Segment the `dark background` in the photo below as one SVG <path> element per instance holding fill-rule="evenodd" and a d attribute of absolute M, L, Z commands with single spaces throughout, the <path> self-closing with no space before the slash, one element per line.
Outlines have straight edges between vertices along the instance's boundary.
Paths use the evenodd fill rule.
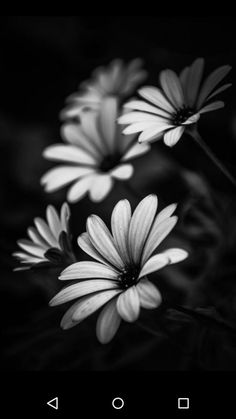
<path fill-rule="evenodd" d="M 206 59 L 206 74 L 223 64 L 231 64 L 233 68 L 228 78 L 234 85 L 221 95 L 226 104 L 225 109 L 203 115 L 198 127 L 204 139 L 235 176 L 236 126 L 235 75 L 235 18 L 228 16 L 197 17 L 185 16 L 174 17 L 128 16 L 73 16 L 61 17 L 11 16 L 1 18 L 0 27 L 0 174 L 1 230 L 0 241 L 1 263 L 1 304 L 4 348 L 3 367 L 6 371 L 115 370 L 236 370 L 235 333 L 210 321 L 184 315 L 164 306 L 159 310 L 143 312 L 140 321 L 156 330 L 156 337 L 142 330 L 138 324 L 123 324 L 114 340 L 106 346 L 99 345 L 95 336 L 96 314 L 77 327 L 65 332 L 59 329 L 59 322 L 67 307 L 49 308 L 48 302 L 62 286 L 57 279 L 58 271 L 12 273 L 16 263 L 10 254 L 16 250 L 16 240 L 24 237 L 35 216 L 44 216 L 46 206 L 51 203 L 59 208 L 65 198 L 65 190 L 52 194 L 44 193 L 39 182 L 41 176 L 51 165 L 41 157 L 42 150 L 49 144 L 60 141 L 59 131 L 60 127 L 59 113 L 67 96 L 77 90 L 79 83 L 88 78 L 93 69 L 118 57 L 126 61 L 140 56 L 149 74 L 147 84 L 157 84 L 159 71 L 168 67 L 178 72 L 200 55 Z M 158 193 L 161 208 L 173 202 L 179 202 L 178 212 L 180 216 L 179 224 L 163 246 L 184 246 L 191 254 L 184 264 L 168 268 L 155 276 L 165 299 L 169 304 L 184 304 L 212 317 L 220 319 L 234 328 L 236 319 L 236 273 L 235 256 L 236 234 L 236 206 L 235 191 L 197 146 L 186 135 L 171 151 L 160 142 L 152 146 L 152 152 L 136 161 L 131 186 L 141 198 L 151 192 Z M 76 236 L 85 230 L 85 220 L 90 213 L 97 213 L 108 223 L 114 203 L 126 196 L 135 207 L 139 199 L 127 189 L 125 183 L 119 183 L 102 204 L 93 204 L 87 198 L 71 206 L 72 213 L 71 226 L 74 236 L 75 249 L 79 257 L 84 257 L 76 247 Z"/>

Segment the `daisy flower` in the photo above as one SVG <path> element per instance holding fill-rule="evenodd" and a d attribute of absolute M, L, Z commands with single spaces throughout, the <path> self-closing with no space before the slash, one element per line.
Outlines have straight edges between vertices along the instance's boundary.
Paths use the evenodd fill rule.
<path fill-rule="evenodd" d="M 97 68 L 92 74 L 92 78 L 84 82 L 79 86 L 80 90 L 67 98 L 68 106 L 62 111 L 61 115 L 62 119 L 74 118 L 79 116 L 81 110 L 85 109 L 99 109 L 100 104 L 104 97 L 110 96 L 114 96 L 121 99 L 129 96 L 146 77 L 147 75 L 146 71 L 142 69 L 142 59 L 135 59 L 125 65 L 121 59 L 114 59 L 108 66 Z"/>
<path fill-rule="evenodd" d="M 49 263 L 59 265 L 66 259 L 70 263 L 75 261 L 71 248 L 69 237 L 69 229 L 68 224 L 70 216 L 70 211 L 67 203 L 64 203 L 61 208 L 60 215 L 53 206 L 49 205 L 46 210 L 46 221 L 38 217 L 34 219 L 35 227 L 29 227 L 27 231 L 28 235 L 28 239 L 20 239 L 17 243 L 21 250 L 12 254 L 19 260 L 22 266 L 18 268 L 14 270 L 25 270 L 40 264 L 41 266 Z"/>
<path fill-rule="evenodd" d="M 125 199 L 118 202 L 113 210 L 111 218 L 111 234 L 101 218 L 92 214 L 87 221 L 87 231 L 78 237 L 78 244 L 84 251 L 97 261 L 85 261 L 72 264 L 63 271 L 58 279 L 65 280 L 80 280 L 63 289 L 51 300 L 50 305 L 54 306 L 74 300 L 77 300 L 66 313 L 61 322 L 62 329 L 67 329 L 76 325 L 102 307 L 97 321 L 96 332 L 100 343 L 107 343 L 113 338 L 117 331 L 122 319 L 127 322 L 133 322 L 138 319 L 141 307 L 148 309 L 157 308 L 161 303 L 162 299 L 159 289 L 146 277 L 151 273 L 159 270 L 167 265 L 179 262 L 185 259 L 188 254 L 184 249 L 172 248 L 152 256 L 157 247 L 171 231 L 177 222 L 177 217 L 173 214 L 176 208 L 175 203 L 168 206 L 156 215 L 158 201 L 156 195 L 149 195 L 141 201 L 132 215 L 129 201 Z"/>
<path fill-rule="evenodd" d="M 127 137 L 121 133 L 121 127 L 117 124 L 118 110 L 118 101 L 114 98 L 107 98 L 102 101 L 99 112 L 91 111 L 86 111 L 81 114 L 80 122 L 67 122 L 62 128 L 62 136 L 66 144 L 55 144 L 46 148 L 43 153 L 44 157 L 48 159 L 60 162 L 60 165 L 50 170 L 42 177 L 41 182 L 47 192 L 52 192 L 72 183 L 68 191 L 67 198 L 69 202 L 75 202 L 80 200 L 88 193 L 91 200 L 95 202 L 103 200 L 109 193 L 113 186 L 115 179 L 122 180 L 127 180 L 133 175 L 133 167 L 129 161 L 139 156 L 149 150 L 150 146 L 146 144 L 138 144 L 135 139 L 135 134 Z"/>
<path fill-rule="evenodd" d="M 224 106 L 224 102 L 214 100 L 215 96 L 228 88 L 232 84 L 225 84 L 220 87 L 216 87 L 228 73 L 232 67 L 227 65 L 219 67 L 214 71 L 203 81 L 202 78 L 204 67 L 204 59 L 199 58 L 194 61 L 192 65 L 183 69 L 179 76 L 173 71 L 168 69 L 160 72 L 160 88 L 149 86 L 141 88 L 138 92 L 143 100 L 132 100 L 125 105 L 126 108 L 132 111 L 120 117 L 119 123 L 129 125 L 122 131 L 126 134 L 142 132 L 139 136 L 139 142 L 150 142 L 164 137 L 164 143 L 168 146 L 172 147 L 178 142 L 185 130 L 197 122 L 202 114 L 208 112 L 216 110 Z"/>

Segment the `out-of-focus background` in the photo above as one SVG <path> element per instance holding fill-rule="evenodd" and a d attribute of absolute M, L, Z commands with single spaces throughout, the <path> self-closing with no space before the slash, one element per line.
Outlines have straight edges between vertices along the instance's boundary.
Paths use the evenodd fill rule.
<path fill-rule="evenodd" d="M 77 327 L 65 332 L 59 328 L 60 320 L 67 307 L 49 308 L 48 301 L 62 287 L 56 270 L 12 273 L 16 263 L 10 254 L 16 250 L 16 240 L 25 237 L 26 230 L 36 216 L 44 216 L 46 206 L 51 203 L 59 208 L 66 195 L 64 190 L 51 194 L 44 193 L 39 182 L 41 175 L 52 165 L 41 157 L 42 151 L 49 144 L 60 141 L 60 124 L 59 115 L 67 96 L 77 90 L 79 83 L 88 78 L 94 69 L 118 57 L 127 61 L 140 56 L 149 75 L 146 84 L 157 84 L 160 70 L 170 67 L 178 72 L 200 55 L 206 59 L 206 74 L 223 64 L 231 64 L 233 68 L 227 79 L 234 85 L 221 95 L 226 104 L 225 109 L 203 115 L 198 126 L 203 138 L 236 177 L 236 135 L 235 66 L 236 60 L 235 35 L 235 18 L 228 16 L 199 17 L 97 16 L 39 17 L 20 16 L 1 18 L 0 41 L 1 60 L 0 71 L 0 216 L 1 300 L 4 349 L 3 369 L 20 371 L 85 370 L 236 370 L 236 344 L 235 333 L 213 321 L 205 321 L 202 315 L 207 315 L 224 322 L 236 329 L 236 192 L 195 144 L 186 136 L 171 150 L 160 141 L 152 146 L 152 152 L 136 160 L 131 186 L 141 198 L 152 192 L 158 194 L 161 208 L 173 202 L 179 202 L 177 213 L 181 217 L 177 227 L 163 244 L 163 248 L 174 246 L 185 247 L 190 253 L 189 260 L 177 266 L 168 267 L 153 277 L 169 304 L 183 304 L 198 310 L 199 318 L 182 314 L 173 309 L 142 312 L 141 321 L 157 331 L 155 337 L 143 330 L 136 324 L 123 324 L 114 340 L 106 346 L 99 345 L 95 336 L 96 314 Z M 86 198 L 71 207 L 72 213 L 71 226 L 74 236 L 74 245 L 79 258 L 85 258 L 76 246 L 76 238 L 85 228 L 85 220 L 90 213 L 97 213 L 108 223 L 114 203 L 127 196 L 133 207 L 138 203 L 137 195 L 132 195 L 125 182 L 117 184 L 107 199 L 100 204 L 93 204 Z"/>

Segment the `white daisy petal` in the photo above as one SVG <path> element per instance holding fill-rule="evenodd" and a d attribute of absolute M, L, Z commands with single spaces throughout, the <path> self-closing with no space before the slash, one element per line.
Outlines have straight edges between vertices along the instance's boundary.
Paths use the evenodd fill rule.
<path fill-rule="evenodd" d="M 114 90 L 119 79 L 119 75 L 122 70 L 122 61 L 119 59 L 114 59 L 107 68 L 103 67 L 100 67 L 100 69 L 95 70 L 94 75 L 97 79 L 100 86 L 98 86 L 99 90 L 104 92 L 103 96 L 111 94 L 111 93 L 114 87 Z M 118 76 L 118 80 L 117 79 Z"/>
<path fill-rule="evenodd" d="M 62 319 L 60 325 L 62 329 L 66 330 L 75 326 L 79 323 L 74 321 L 73 322 L 72 317 L 77 308 L 81 302 L 82 301 L 77 301 L 67 310 Z M 89 296 L 85 297 L 83 298 L 86 299 L 90 298 L 90 296 Z"/>
<path fill-rule="evenodd" d="M 134 172 L 133 166 L 130 164 L 122 164 L 118 166 L 110 171 L 110 175 L 114 178 L 120 180 L 124 180 L 129 179 L 133 174 L 133 170 Z"/>
<path fill-rule="evenodd" d="M 99 341 L 104 344 L 108 343 L 112 340 L 116 333 L 119 327 L 121 322 L 121 318 L 118 313 L 116 306 L 116 299 L 114 299 L 108 303 L 103 309 L 99 315 L 96 326 L 96 334 Z"/>
<path fill-rule="evenodd" d="M 185 129 L 184 125 L 170 130 L 164 134 L 164 142 L 167 146 L 172 147 L 178 142 L 182 135 Z"/>
<path fill-rule="evenodd" d="M 162 301 L 162 298 L 160 293 L 156 286 L 151 282 L 147 279 L 142 279 L 137 285 L 137 290 L 139 295 L 140 303 L 141 307 L 142 307 L 146 309 L 153 309 L 159 307 Z"/>
<path fill-rule="evenodd" d="M 118 99 L 114 97 L 108 97 L 102 101 L 99 119 L 100 127 L 103 138 L 106 142 L 106 146 L 110 153 L 114 152 L 115 143 L 116 137 L 116 121 L 118 113 Z"/>
<path fill-rule="evenodd" d="M 62 230 L 62 225 L 57 212 L 54 207 L 49 205 L 46 211 L 46 216 L 48 221 L 48 225 L 42 218 L 35 218 L 34 222 L 36 227 L 29 227 L 27 230 L 28 235 L 31 240 L 25 239 L 19 240 L 18 243 L 19 247 L 23 249 L 27 253 L 20 252 L 16 253 L 15 256 L 22 259 L 20 263 L 26 263 L 30 265 L 38 264 L 40 262 L 49 261 L 45 256 L 46 251 L 53 247 L 59 249 L 61 248 L 58 242 L 59 235 Z"/>
<path fill-rule="evenodd" d="M 179 77 L 182 87 L 185 99 L 187 102 L 187 97 L 186 93 L 187 89 L 187 84 L 189 69 L 189 67 L 185 67 L 181 72 L 179 76 Z"/>
<path fill-rule="evenodd" d="M 167 218 L 168 218 L 173 214 L 177 207 L 177 204 L 175 203 L 173 204 L 171 204 L 166 207 L 161 211 L 158 213 L 155 219 L 154 226 L 153 224 L 153 229 L 156 228 L 157 225 Z"/>
<path fill-rule="evenodd" d="M 91 242 L 91 241 L 87 232 L 83 233 L 78 237 L 78 244 L 83 251 L 96 260 L 106 265 L 111 266 L 107 260 L 99 254 Z"/>
<path fill-rule="evenodd" d="M 152 114 L 158 115 L 168 119 L 170 118 L 170 114 L 162 109 L 156 107 L 151 105 L 146 102 L 139 100 L 133 100 L 131 101 L 126 103 L 124 106 L 126 109 L 130 109 L 134 110 L 143 111 Z"/>
<path fill-rule="evenodd" d="M 114 240 L 105 224 L 98 216 L 93 215 L 88 218 L 87 223 L 87 229 L 91 241 L 94 246 L 99 253 L 112 264 L 120 269 L 124 268 L 124 265 L 115 247 Z"/>
<path fill-rule="evenodd" d="M 66 102 L 68 104 L 60 114 L 61 118 L 64 119 L 78 117 L 80 117 L 81 112 L 83 112 L 84 108 L 93 110 L 98 109 L 101 99 L 101 94 L 95 89 L 91 89 L 91 88 L 87 86 L 87 91 L 85 92 L 77 92 L 72 94 L 67 97 Z M 86 89 L 86 82 L 85 82 L 80 84 L 81 88 L 83 84 Z"/>
<path fill-rule="evenodd" d="M 138 90 L 139 95 L 150 102 L 155 105 L 159 108 L 171 114 L 176 111 L 175 110 L 173 106 L 165 97 L 161 91 L 161 90 L 155 87 L 150 86 L 146 86 Z"/>
<path fill-rule="evenodd" d="M 12 253 L 12 256 L 20 259 L 25 259 L 27 255 L 25 254 L 27 253 L 17 251 L 17 252 Z"/>
<path fill-rule="evenodd" d="M 200 117 L 200 113 L 197 113 L 189 117 L 186 121 L 181 124 L 183 125 L 188 125 L 196 123 L 199 119 Z"/>
<path fill-rule="evenodd" d="M 167 97 L 173 105 L 177 109 L 182 107 L 184 104 L 184 99 L 183 90 L 179 79 L 175 72 L 171 70 L 165 70 L 160 73 L 160 82 L 161 86 Z"/>
<path fill-rule="evenodd" d="M 120 75 L 123 70 L 123 64 L 122 60 L 118 59 L 114 59 L 110 65 L 110 85 L 109 89 L 111 89 L 117 85 L 120 81 Z"/>
<path fill-rule="evenodd" d="M 55 238 L 58 241 L 59 236 L 61 232 L 61 223 L 57 212 L 53 206 L 51 205 L 49 205 L 46 210 L 46 215 L 49 227 Z"/>
<path fill-rule="evenodd" d="M 128 70 L 127 65 L 125 65 L 121 59 L 116 59 L 111 63 L 114 63 L 114 66 L 109 68 L 109 72 L 107 72 L 106 82 L 108 83 L 107 86 L 107 93 L 114 95 L 123 95 L 124 91 L 125 85 L 128 81 L 128 73 L 127 75 Z"/>
<path fill-rule="evenodd" d="M 14 268 L 13 270 L 14 272 L 25 271 L 30 269 L 30 266 L 25 266 L 23 267 Z"/>
<path fill-rule="evenodd" d="M 31 240 L 36 244 L 40 246 L 45 249 L 45 251 L 49 248 L 48 244 L 41 236 L 36 229 L 37 228 L 31 227 L 30 226 L 27 230 L 28 235 Z"/>
<path fill-rule="evenodd" d="M 97 159 L 99 159 L 101 155 L 101 153 L 99 149 L 95 146 L 93 141 L 91 141 L 89 137 L 84 134 L 81 124 L 77 123 L 65 123 L 61 128 L 61 133 L 62 139 L 66 142 L 68 142 L 73 145 L 83 149 Z"/>
<path fill-rule="evenodd" d="M 34 243 L 30 241 L 25 239 L 20 239 L 22 240 L 18 240 L 17 243 L 20 248 L 24 250 L 31 255 L 41 258 L 43 258 L 44 257 L 45 249 L 44 250 L 41 246 Z"/>
<path fill-rule="evenodd" d="M 99 202 L 103 200 L 109 193 L 111 190 L 113 186 L 113 182 L 112 178 L 110 174 L 98 174 L 94 179 L 91 185 L 89 192 L 90 199 L 94 202 Z"/>
<path fill-rule="evenodd" d="M 88 138 L 83 132 L 80 125 L 77 123 L 67 122 L 67 123 L 62 124 L 60 133 L 62 138 L 65 142 L 75 146 L 83 147 L 83 143 L 87 143 L 88 142 Z"/>
<path fill-rule="evenodd" d="M 43 155 L 46 159 L 58 161 L 63 161 L 72 163 L 93 165 L 92 166 L 96 165 L 96 159 L 90 154 L 82 149 L 72 145 L 67 145 L 55 144 L 48 147 L 43 151 Z"/>
<path fill-rule="evenodd" d="M 143 64 L 143 60 L 140 58 L 138 57 L 134 59 L 129 62 L 127 66 L 127 73 L 130 74 L 137 72 L 137 70 L 140 71 L 140 66 L 141 68 Z"/>
<path fill-rule="evenodd" d="M 214 89 L 229 72 L 231 70 L 231 66 L 227 65 L 220 67 L 214 71 L 208 76 L 203 84 L 198 97 L 197 104 L 197 109 L 201 108 L 204 102 L 210 94 Z"/>
<path fill-rule="evenodd" d="M 204 68 L 204 59 L 202 58 L 197 58 L 193 63 L 189 69 L 188 73 L 187 84 L 186 95 L 187 103 L 190 108 L 193 108 L 196 102 L 197 96 L 202 78 L 202 76 Z"/>
<path fill-rule="evenodd" d="M 165 125 L 155 124 L 156 123 L 151 123 L 148 121 L 144 121 L 146 122 L 140 122 L 134 123 L 128 126 L 123 130 L 123 134 L 128 135 L 128 134 L 137 133 L 143 131 L 141 135 L 144 137 L 143 133 L 148 131 L 149 132 L 154 132 L 154 130 L 157 134 L 165 130 Z M 167 128 L 170 128 L 170 125 L 167 125 Z M 146 138 L 143 139 L 146 140 Z"/>
<path fill-rule="evenodd" d="M 28 253 L 19 252 L 15 252 L 11 255 L 17 258 L 22 262 L 20 263 L 29 263 L 29 261 L 33 260 L 34 262 L 32 263 L 38 263 L 43 261 L 45 259 L 41 257 L 32 257 L 34 256 Z"/>
<path fill-rule="evenodd" d="M 184 260 L 188 257 L 188 252 L 183 249 L 175 248 L 171 248 L 161 253 L 168 257 L 169 263 L 172 264 L 180 262 Z"/>
<path fill-rule="evenodd" d="M 58 249 L 58 243 L 54 236 L 50 230 L 48 226 L 44 220 L 38 217 L 34 219 L 35 224 L 38 231 L 43 238 L 50 246 L 51 247 L 57 247 Z"/>
<path fill-rule="evenodd" d="M 90 105 L 92 108 L 97 106 L 97 100 L 94 104 L 93 101 L 91 104 L 89 100 L 84 103 L 84 101 L 83 100 L 79 100 L 79 101 L 74 98 L 74 101 L 70 103 L 68 99 L 69 106 L 68 104 L 60 113 L 59 116 L 62 121 L 65 120 L 69 120 L 73 118 L 79 118 L 81 111 L 83 111 L 84 107 L 85 106 L 90 108 Z"/>
<path fill-rule="evenodd" d="M 147 78 L 148 73 L 144 70 L 139 70 L 139 73 L 133 74 L 129 76 L 129 83 L 123 86 L 125 87 L 122 90 L 122 94 L 126 96 L 132 93 L 136 90 L 137 85 L 140 85 L 142 81 L 146 78 Z"/>
<path fill-rule="evenodd" d="M 79 179 L 84 176 L 94 173 L 94 169 L 92 168 L 83 167 L 63 166 L 58 166 L 58 167 L 51 169 L 45 173 L 41 179 L 41 183 L 45 188 L 46 192 L 53 192 L 63 187 L 77 179 Z"/>
<path fill-rule="evenodd" d="M 228 83 L 226 84 L 225 84 L 219 88 L 214 91 L 211 95 L 207 97 L 207 101 L 208 101 L 220 93 L 224 91 L 233 85 L 231 84 L 233 83 Z"/>
<path fill-rule="evenodd" d="M 111 267 L 106 266 L 101 263 L 90 261 L 84 261 L 78 262 L 72 264 L 62 271 L 59 277 L 60 280 L 71 280 L 78 279 L 99 278 L 104 278 L 109 279 L 116 280 L 118 276 L 118 272 Z"/>
<path fill-rule="evenodd" d="M 167 118 L 163 118 L 162 116 L 150 114 L 145 112 L 139 111 L 132 111 L 134 112 L 129 112 L 124 114 L 120 117 L 118 118 L 118 122 L 122 124 L 127 124 L 146 123 L 153 123 L 166 124 L 167 122 Z M 129 133 L 128 131 L 127 134 Z"/>
<path fill-rule="evenodd" d="M 50 306 L 56 306 L 84 296 L 95 292 L 108 290 L 111 289 L 116 289 L 120 286 L 117 282 L 108 280 L 92 279 L 94 280 L 89 280 L 80 282 L 69 286 L 60 291 L 49 303 Z"/>
<path fill-rule="evenodd" d="M 95 112 L 91 110 L 91 111 L 83 111 L 80 117 L 81 125 L 83 131 L 90 139 L 93 143 L 94 147 L 96 147 L 100 152 L 103 155 L 107 153 L 107 150 L 105 146 L 104 148 L 104 142 L 102 139 L 98 129 L 98 112 Z"/>
<path fill-rule="evenodd" d="M 24 265 L 25 264 L 33 265 L 47 261 L 48 263 L 48 260 L 46 258 L 42 257 L 34 257 L 31 255 L 26 254 L 25 260 L 22 260 L 21 263 L 22 264 Z"/>
<path fill-rule="evenodd" d="M 156 195 L 149 195 L 141 201 L 135 210 L 131 219 L 129 231 L 129 247 L 130 255 L 134 263 L 139 263 L 144 244 L 148 235 L 156 213 L 158 202 Z"/>
<path fill-rule="evenodd" d="M 117 122 L 117 138 L 116 143 L 117 141 L 118 152 L 119 152 L 121 157 L 120 160 L 123 161 L 123 157 L 127 152 L 134 144 L 137 144 L 137 138 L 136 134 L 126 135 L 123 134 L 123 130 L 124 128 L 121 124 L 120 126 Z"/>
<path fill-rule="evenodd" d="M 81 200 L 87 193 L 90 189 L 96 177 L 95 173 L 94 175 L 89 175 L 84 177 L 73 185 L 74 186 L 71 186 L 67 194 L 67 197 L 68 201 L 72 203 Z"/>
<path fill-rule="evenodd" d="M 61 113 L 61 118 L 80 117 L 81 113 L 87 109 L 99 111 L 99 108 L 103 99 L 109 96 L 123 97 L 129 95 L 136 89 L 136 86 L 142 82 L 148 73 L 141 68 L 141 60 L 133 60 L 128 64 L 124 64 L 122 60 L 118 59 L 113 61 L 110 65 L 96 69 L 92 74 L 91 79 L 81 83 L 79 91 L 69 96 L 67 100 L 69 104 Z"/>
<path fill-rule="evenodd" d="M 147 275 L 151 273 L 161 269 L 169 263 L 169 261 L 168 256 L 163 253 L 162 254 L 158 254 L 151 257 L 144 265 L 141 270 L 140 275 L 139 273 L 139 278 L 145 277 Z"/>
<path fill-rule="evenodd" d="M 61 230 L 67 232 L 68 232 L 68 224 L 70 216 L 70 209 L 67 203 L 65 202 L 64 202 L 61 208 L 60 216 L 61 226 Z"/>
<path fill-rule="evenodd" d="M 147 76 L 147 72 L 141 68 L 143 64 L 143 60 L 140 58 L 136 58 L 132 60 L 128 63 L 126 72 L 128 80 L 129 80 L 132 75 L 132 81 L 135 76 L 141 81 L 142 80 L 143 80 L 145 74 L 145 78 Z"/>
<path fill-rule="evenodd" d="M 128 236 L 129 228 L 131 217 L 131 209 L 129 201 L 125 199 L 118 202 L 114 208 L 112 213 L 111 220 L 111 226 L 112 232 L 116 246 L 122 259 L 125 263 L 129 263 L 130 261 L 128 246 Z"/>
<path fill-rule="evenodd" d="M 161 139 L 166 130 L 171 128 L 173 126 L 169 125 L 165 125 L 161 126 L 152 125 L 147 129 L 144 130 L 140 135 L 138 139 L 139 142 L 141 143 L 149 141 L 150 142 L 154 140 L 156 140 Z"/>
<path fill-rule="evenodd" d="M 216 101 L 211 103 L 210 104 L 205 106 L 199 110 L 199 112 L 200 114 L 208 112 L 219 109 L 224 107 L 224 102 L 220 101 Z"/>
<path fill-rule="evenodd" d="M 155 220 L 150 233 L 145 244 L 142 256 L 141 264 L 143 265 L 148 259 L 154 251 L 165 238 L 171 231 L 173 229 L 177 222 L 178 218 L 175 216 L 170 217 L 166 218 L 161 221 L 158 220 L 158 215 Z"/>
<path fill-rule="evenodd" d="M 128 150 L 124 155 L 121 160 L 122 162 L 131 159 L 136 158 L 146 153 L 150 150 L 150 145 L 146 143 L 143 144 L 135 143 L 132 147 L 128 149 Z"/>
<path fill-rule="evenodd" d="M 118 290 L 109 290 L 107 291 L 98 293 L 92 296 L 88 297 L 86 297 L 79 302 L 77 307 L 75 311 L 72 316 L 72 320 L 77 322 L 79 323 L 80 322 L 90 315 L 96 311 L 106 303 L 116 296 L 122 291 Z"/>
<path fill-rule="evenodd" d="M 125 291 L 120 294 L 117 300 L 117 308 L 118 312 L 122 319 L 128 322 L 132 322 L 136 321 L 139 316 L 140 310 L 140 302 L 138 292 L 136 288 L 136 286 L 132 286 Z"/>

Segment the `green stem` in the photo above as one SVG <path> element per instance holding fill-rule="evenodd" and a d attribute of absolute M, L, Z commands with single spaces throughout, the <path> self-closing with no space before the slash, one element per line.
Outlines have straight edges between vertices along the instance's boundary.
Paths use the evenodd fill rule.
<path fill-rule="evenodd" d="M 192 130 L 188 130 L 188 133 L 203 150 L 216 166 L 233 185 L 235 188 L 236 186 L 236 181 L 235 179 L 224 165 L 212 151 L 202 139 L 200 135 L 196 129 Z"/>

